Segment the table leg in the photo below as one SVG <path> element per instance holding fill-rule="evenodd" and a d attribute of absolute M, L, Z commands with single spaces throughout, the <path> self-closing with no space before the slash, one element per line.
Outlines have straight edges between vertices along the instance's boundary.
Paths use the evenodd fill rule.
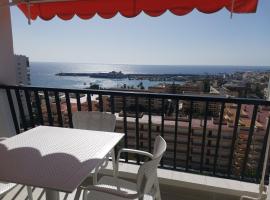
<path fill-rule="evenodd" d="M 96 185 L 97 183 L 97 179 L 99 168 L 99 166 L 97 166 L 94 171 L 93 176 L 93 185 Z"/>
<path fill-rule="evenodd" d="M 47 189 L 45 190 L 46 192 L 46 200 L 60 200 L 59 196 L 59 192 L 54 190 Z"/>
<path fill-rule="evenodd" d="M 116 174 L 116 163 L 115 154 L 114 147 L 111 151 L 112 163 L 113 171 L 113 175 L 115 178 Z"/>
<path fill-rule="evenodd" d="M 32 190 L 31 186 L 27 186 L 27 190 L 28 198 L 29 200 L 33 200 L 33 197 Z"/>

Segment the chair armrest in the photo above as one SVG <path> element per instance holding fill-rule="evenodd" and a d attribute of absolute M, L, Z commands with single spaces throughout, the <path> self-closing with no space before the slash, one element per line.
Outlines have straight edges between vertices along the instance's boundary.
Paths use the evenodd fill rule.
<path fill-rule="evenodd" d="M 123 193 L 120 192 L 114 189 L 100 186 L 98 186 L 91 185 L 86 187 L 82 186 L 81 187 L 82 189 L 92 191 L 96 191 L 104 193 L 106 193 L 117 196 L 123 198 L 131 199 L 135 199 L 138 198 L 138 193 L 131 194 Z"/>
<path fill-rule="evenodd" d="M 119 150 L 116 161 L 115 171 L 115 175 L 116 177 L 118 176 L 119 164 L 120 155 L 123 153 L 129 153 L 142 155 L 151 158 L 149 159 L 153 159 L 153 155 L 151 153 L 144 151 L 132 149 L 124 148 L 123 148 Z"/>
<path fill-rule="evenodd" d="M 0 141 L 2 141 L 8 138 L 6 137 L 0 137 Z"/>
<path fill-rule="evenodd" d="M 242 196 L 241 195 L 240 200 L 259 200 L 259 198 L 252 197 L 246 196 Z"/>
<path fill-rule="evenodd" d="M 119 150 L 117 158 L 117 162 L 119 161 L 121 153 L 128 153 L 137 154 L 149 157 L 151 159 L 153 159 L 153 155 L 151 153 L 144 151 L 132 149 L 124 148 L 123 148 Z"/>

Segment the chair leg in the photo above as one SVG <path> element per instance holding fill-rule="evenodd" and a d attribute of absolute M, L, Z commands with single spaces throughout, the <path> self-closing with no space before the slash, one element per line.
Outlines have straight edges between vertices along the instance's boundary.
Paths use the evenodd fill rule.
<path fill-rule="evenodd" d="M 97 183 L 98 170 L 98 166 L 97 168 L 95 168 L 93 175 L 93 185 L 96 185 Z"/>
<path fill-rule="evenodd" d="M 155 189 L 155 200 L 161 200 L 160 188 L 159 185 L 158 179 L 157 177 L 154 185 Z"/>
<path fill-rule="evenodd" d="M 81 193 L 82 189 L 79 187 L 76 192 L 74 200 L 79 200 Z"/>
<path fill-rule="evenodd" d="M 246 196 L 242 196 L 241 195 L 240 200 L 265 200 L 259 197 L 260 198 L 258 198 Z"/>
<path fill-rule="evenodd" d="M 29 186 L 27 186 L 28 199 L 31 200 L 33 200 L 32 188 Z"/>

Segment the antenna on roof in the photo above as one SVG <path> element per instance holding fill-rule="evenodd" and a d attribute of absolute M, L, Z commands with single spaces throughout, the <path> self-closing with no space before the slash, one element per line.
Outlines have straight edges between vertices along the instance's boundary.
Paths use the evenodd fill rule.
<path fill-rule="evenodd" d="M 31 7 L 30 0 L 27 0 L 27 10 L 28 14 L 27 12 L 28 17 L 27 15 L 28 21 L 28 25 L 31 25 L 31 10 L 30 5 Z"/>
<path fill-rule="evenodd" d="M 234 9 L 235 0 L 232 0 L 231 8 L 230 17 L 232 20 Z"/>

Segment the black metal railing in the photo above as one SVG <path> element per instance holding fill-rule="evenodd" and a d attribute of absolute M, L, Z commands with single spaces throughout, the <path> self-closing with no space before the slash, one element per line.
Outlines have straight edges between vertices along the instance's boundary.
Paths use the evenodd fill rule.
<path fill-rule="evenodd" d="M 259 183 L 261 174 L 269 129 L 268 115 L 263 115 L 264 119 L 259 119 L 260 114 L 270 112 L 270 102 L 263 100 L 253 99 L 228 98 L 216 96 L 200 96 L 169 94 L 161 94 L 145 92 L 105 90 L 71 89 L 18 86 L 8 86 L 0 85 L 0 89 L 6 92 L 15 129 L 17 134 L 39 125 L 46 125 L 73 128 L 72 113 L 76 111 L 91 111 L 110 112 L 117 115 L 116 131 L 126 134 L 119 146 L 144 150 L 151 152 L 155 136 L 161 134 L 168 143 L 168 148 L 159 167 L 163 168 L 239 180 Z M 138 164 L 142 161 L 141 157 L 131 157 L 124 155 L 124 161 Z"/>

